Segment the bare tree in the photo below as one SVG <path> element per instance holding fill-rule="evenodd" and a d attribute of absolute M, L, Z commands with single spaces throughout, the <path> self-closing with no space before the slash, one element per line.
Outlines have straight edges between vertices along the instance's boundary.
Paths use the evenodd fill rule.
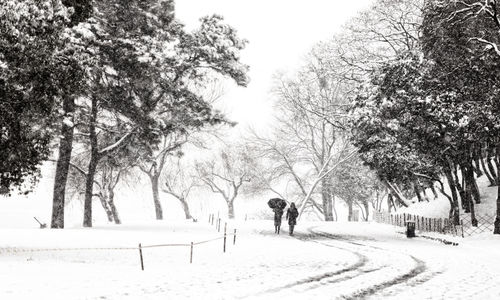
<path fill-rule="evenodd" d="M 244 184 L 252 180 L 254 176 L 254 158 L 243 148 L 226 148 L 210 159 L 202 162 L 197 162 L 195 166 L 198 178 L 213 192 L 222 196 L 228 207 L 228 217 L 234 220 L 235 213 L 234 203 L 241 191 Z"/>
<path fill-rule="evenodd" d="M 276 98 L 275 108 L 278 113 L 277 120 L 271 136 L 264 137 L 254 132 L 252 140 L 257 146 L 262 156 L 274 162 L 272 166 L 275 180 L 279 178 L 286 181 L 291 180 L 299 192 L 297 204 L 302 214 L 305 209 L 310 207 L 322 214 L 327 221 L 333 221 L 333 202 L 335 198 L 330 187 L 330 178 L 334 170 L 343 162 L 349 159 L 356 151 L 349 142 L 348 134 L 348 113 L 349 105 L 348 96 L 351 85 L 339 77 L 337 72 L 332 71 L 322 58 L 324 53 L 312 51 L 305 65 L 298 73 L 287 77 L 283 75 L 277 78 L 274 92 Z M 318 196 L 322 199 L 319 203 L 314 199 Z"/>
<path fill-rule="evenodd" d="M 167 166 L 162 177 L 163 180 L 162 191 L 176 198 L 181 204 L 185 214 L 185 219 L 191 219 L 193 218 L 191 214 L 188 202 L 188 198 L 193 188 L 200 184 L 192 174 L 189 174 L 187 166 L 181 162 L 182 158 L 178 156 L 167 158 Z"/>
<path fill-rule="evenodd" d="M 160 177 L 162 174 L 168 155 L 172 155 L 174 152 L 179 150 L 181 146 L 187 142 L 187 134 L 170 134 L 162 136 L 162 142 L 160 147 L 154 151 L 146 151 L 142 156 L 139 164 L 138 165 L 140 170 L 150 178 L 156 217 L 157 220 L 163 220 L 163 209 L 161 205 L 159 193 L 159 189 Z"/>
<path fill-rule="evenodd" d="M 116 224 L 121 224 L 121 220 L 119 216 L 118 210 L 115 204 L 115 192 L 116 188 L 119 183 L 124 183 L 128 184 L 135 181 L 132 169 L 136 166 L 132 156 L 126 156 L 130 154 L 116 153 L 115 155 L 102 158 L 100 163 L 96 169 L 93 184 L 94 185 L 92 197 L 99 200 L 107 216 L 109 222 L 113 222 Z M 70 170 L 68 183 L 69 189 L 66 191 L 71 195 L 85 195 L 86 183 L 88 176 L 83 166 L 88 159 L 90 154 L 86 152 L 75 154 L 70 164 Z"/>
<path fill-rule="evenodd" d="M 329 65 L 331 70 L 343 70 L 338 73 L 339 77 L 357 82 L 362 82 L 368 74 L 383 63 L 403 52 L 420 48 L 419 39 L 423 15 L 424 0 L 378 0 L 368 9 L 363 11 L 344 26 L 343 31 L 333 37 L 331 41 L 318 45 L 319 49 L 327 54 L 325 58 Z"/>

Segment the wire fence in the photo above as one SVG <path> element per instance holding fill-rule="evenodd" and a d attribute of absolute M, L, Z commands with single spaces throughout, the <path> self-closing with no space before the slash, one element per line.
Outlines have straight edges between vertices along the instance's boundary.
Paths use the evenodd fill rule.
<path fill-rule="evenodd" d="M 485 215 L 477 215 L 477 213 L 475 217 L 478 224 L 473 224 L 470 214 L 464 214 L 460 216 L 462 229 L 463 229 L 463 236 L 471 236 L 479 234 L 486 232 L 493 232 L 494 228 L 494 224 L 496 216 L 484 214 Z"/>
<path fill-rule="evenodd" d="M 77 247 L 55 248 L 31 248 L 9 247 L 0 247 L 0 253 L 25 253 L 44 252 L 67 251 L 104 251 L 127 250 L 131 250 L 138 251 L 142 270 L 144 270 L 144 256 L 143 249 L 170 247 L 184 247 L 189 248 L 189 260 L 191 264 L 193 261 L 194 246 L 222 240 L 222 252 L 225 253 L 228 238 L 232 237 L 233 246 L 236 244 L 237 232 L 237 228 L 233 229 L 233 232 L 229 233 L 227 229 L 227 222 L 224 223 L 224 227 L 222 232 L 221 225 L 222 219 L 218 217 L 214 223 L 214 216 L 212 213 L 209 217 L 209 223 L 216 226 L 215 228 L 221 235 L 211 239 L 189 242 L 191 243 L 168 243 L 162 244 L 142 245 L 140 242 L 137 247 Z"/>
<path fill-rule="evenodd" d="M 391 214 L 387 212 L 374 212 L 373 216 L 375 222 L 388 224 L 396 226 L 407 227 L 406 222 L 411 221 L 415 223 L 415 229 L 424 232 L 436 232 L 449 235 L 465 237 L 471 236 L 487 232 L 493 232 L 494 228 L 494 222 L 496 217 L 493 215 L 475 215 L 477 224 L 471 220 L 471 214 L 460 214 L 460 225 L 454 225 L 449 218 L 428 218 L 421 216 L 406 214 Z"/>

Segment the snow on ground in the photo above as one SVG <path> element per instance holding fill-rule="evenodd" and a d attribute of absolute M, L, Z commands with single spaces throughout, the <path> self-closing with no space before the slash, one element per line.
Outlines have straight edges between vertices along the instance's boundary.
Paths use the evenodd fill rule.
<path fill-rule="evenodd" d="M 402 228 L 373 223 L 300 223 L 295 237 L 288 236 L 285 228 L 281 235 L 275 235 L 271 221 L 229 222 L 229 232 L 238 227 L 236 245 L 232 246 L 232 237 L 228 238 L 227 253 L 222 253 L 222 239 L 194 246 L 193 263 L 189 263 L 189 246 L 149 248 L 143 249 L 145 271 L 141 271 L 137 244 L 148 245 L 171 243 L 185 244 L 220 237 L 219 233 L 204 219 L 198 222 L 154 222 L 115 226 L 102 226 L 89 229 L 0 229 L 0 299 L 280 299 L 284 297 L 291 299 L 355 299 L 359 298 L 438 299 L 498 299 L 500 295 L 500 280 L 497 275 L 500 264 L 500 238 L 490 234 L 467 239 L 457 239 L 459 246 L 451 246 L 421 238 L 409 239 L 397 232 Z M 94 249 L 37 251 L 37 249 L 70 248 L 133 248 L 129 249 Z"/>

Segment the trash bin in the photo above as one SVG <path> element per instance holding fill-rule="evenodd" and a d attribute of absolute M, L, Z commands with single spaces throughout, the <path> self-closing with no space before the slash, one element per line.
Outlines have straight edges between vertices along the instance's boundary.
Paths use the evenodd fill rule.
<path fill-rule="evenodd" d="M 413 221 L 407 221 L 406 224 L 406 234 L 407 238 L 411 238 L 416 236 L 415 233 L 415 222 Z"/>

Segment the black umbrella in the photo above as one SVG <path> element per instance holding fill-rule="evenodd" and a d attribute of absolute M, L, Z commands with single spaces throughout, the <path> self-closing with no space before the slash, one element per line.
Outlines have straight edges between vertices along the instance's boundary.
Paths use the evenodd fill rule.
<path fill-rule="evenodd" d="M 287 205 L 287 202 L 285 200 L 278 198 L 273 198 L 268 201 L 268 203 L 269 207 L 273 209 L 276 208 L 284 209 Z"/>

